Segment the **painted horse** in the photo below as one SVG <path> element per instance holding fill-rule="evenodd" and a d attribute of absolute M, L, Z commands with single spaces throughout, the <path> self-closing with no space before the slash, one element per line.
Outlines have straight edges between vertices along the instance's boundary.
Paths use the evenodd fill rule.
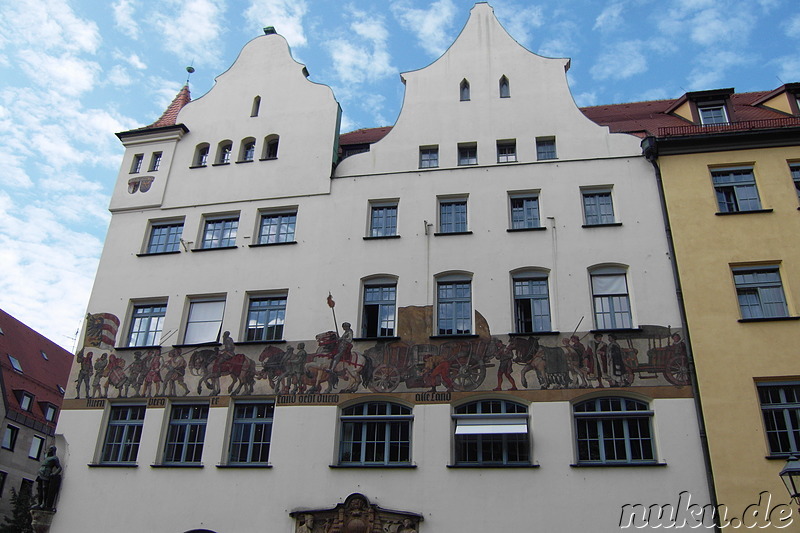
<path fill-rule="evenodd" d="M 217 346 L 213 349 L 204 349 L 195 351 L 191 356 L 188 366 L 191 374 L 200 378 L 198 382 L 197 391 L 198 395 L 202 393 L 203 384 L 211 391 L 210 396 L 218 396 L 221 390 L 220 377 L 231 376 L 231 382 L 227 390 L 229 394 L 234 395 L 238 394 L 244 389 L 244 394 L 253 394 L 256 374 L 256 362 L 243 354 L 236 354 L 227 360 L 223 358 Z"/>
<path fill-rule="evenodd" d="M 567 388 L 571 381 L 569 377 L 569 368 L 565 352 L 559 347 L 540 346 L 538 337 L 515 337 L 508 343 L 515 355 L 514 363 L 524 364 L 521 373 L 521 379 L 524 389 L 529 387 L 526 375 L 531 370 L 535 371 L 537 378 L 542 389 L 555 388 Z"/>
<path fill-rule="evenodd" d="M 371 360 L 363 355 L 351 350 L 349 356 L 343 356 L 332 369 L 331 367 L 338 353 L 338 336 L 333 330 L 316 335 L 316 340 L 318 345 L 317 352 L 311 355 L 313 359 L 304 366 L 306 371 L 302 381 L 310 386 L 307 392 L 321 392 L 321 383 L 328 382 L 326 393 L 331 393 L 338 382 L 339 377 L 350 382 L 349 386 L 341 390 L 342 394 L 356 392 L 360 385 L 368 386 L 371 377 L 372 367 Z"/>

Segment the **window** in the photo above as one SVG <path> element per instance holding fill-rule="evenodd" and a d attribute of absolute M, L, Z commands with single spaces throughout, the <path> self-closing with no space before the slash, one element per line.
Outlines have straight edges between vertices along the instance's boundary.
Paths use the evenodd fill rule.
<path fill-rule="evenodd" d="M 136 463 L 146 409 L 144 405 L 131 405 L 129 406 L 112 406 L 110 412 L 101 458 L 101 463 Z"/>
<path fill-rule="evenodd" d="M 261 97 L 259 96 L 255 96 L 253 102 L 251 110 L 251 117 L 258 117 L 261 101 Z"/>
<path fill-rule="evenodd" d="M 532 194 L 514 195 L 510 197 L 511 221 L 511 229 L 527 229 L 540 227 L 540 216 L 538 195 Z"/>
<path fill-rule="evenodd" d="M 470 86 L 469 82 L 465 79 L 463 79 L 460 85 L 460 101 L 470 101 Z"/>
<path fill-rule="evenodd" d="M 169 223 L 158 223 L 152 224 L 151 229 L 150 236 L 147 247 L 147 253 L 151 254 L 175 252 L 179 252 L 180 241 L 182 234 L 183 226 L 183 222 L 173 222 Z"/>
<path fill-rule="evenodd" d="M 615 222 L 611 190 L 606 189 L 602 190 L 583 190 L 582 192 L 584 211 L 585 226 L 609 224 L 614 224 Z"/>
<path fill-rule="evenodd" d="M 268 464 L 269 454 L 272 424 L 274 411 L 274 404 L 270 402 L 259 403 L 235 404 L 230 444 L 229 459 L 229 464 Z"/>
<path fill-rule="evenodd" d="M 396 283 L 382 283 L 378 280 L 370 280 L 369 284 L 364 284 L 363 299 L 362 336 L 367 338 L 384 337 L 390 337 L 395 336 Z"/>
<path fill-rule="evenodd" d="M 3 435 L 2 448 L 13 451 L 15 447 L 16 442 L 19 432 L 19 428 L 8 424 Z"/>
<path fill-rule="evenodd" d="M 184 344 L 196 344 L 212 342 L 216 342 L 219 337 L 225 305 L 225 300 L 208 300 L 204 301 L 192 301 L 190 304 L 187 321 L 184 339 Z"/>
<path fill-rule="evenodd" d="M 468 231 L 467 220 L 467 199 L 440 199 L 439 204 L 439 233 L 462 233 Z"/>
<path fill-rule="evenodd" d="M 56 414 L 57 412 L 57 408 L 51 404 L 47 404 L 44 409 L 45 418 L 46 420 L 51 422 L 55 421 Z"/>
<path fill-rule="evenodd" d="M 761 209 L 760 202 L 752 168 L 735 168 L 733 169 L 721 169 L 712 171 L 712 180 L 716 195 L 719 211 L 725 213 L 753 211 Z"/>
<path fill-rule="evenodd" d="M 530 465 L 529 452 L 529 437 L 527 408 L 523 405 L 514 402 L 502 400 L 481 400 L 456 407 L 453 416 L 455 424 L 455 465 Z"/>
<path fill-rule="evenodd" d="M 44 351 L 40 351 L 40 353 L 44 360 L 49 360 L 48 356 L 47 355 Z"/>
<path fill-rule="evenodd" d="M 297 213 L 294 211 L 283 213 L 266 213 L 262 214 L 259 232 L 259 244 L 270 244 L 288 242 L 294 242 Z"/>
<path fill-rule="evenodd" d="M 252 298 L 249 300 L 246 341 L 264 341 L 281 340 L 284 326 L 287 297 L 284 295 L 280 296 Z"/>
<path fill-rule="evenodd" d="M 28 457 L 32 459 L 39 460 L 41 456 L 42 449 L 44 448 L 45 440 L 44 438 L 40 436 L 34 435 L 32 438 Z"/>
<path fill-rule="evenodd" d="M 438 335 L 468 335 L 472 332 L 471 328 L 472 324 L 471 318 L 472 314 L 471 307 L 471 281 L 448 281 L 437 282 L 437 321 Z"/>
<path fill-rule="evenodd" d="M 547 331 L 551 331 L 549 295 L 547 274 L 543 272 L 525 271 L 513 275 L 514 312 L 515 320 L 515 333 L 531 333 Z"/>
<path fill-rule="evenodd" d="M 419 168 L 438 168 L 438 145 L 433 147 L 419 147 L 420 155 Z"/>
<path fill-rule="evenodd" d="M 149 168 L 149 171 L 152 172 L 159 170 L 162 158 L 162 152 L 152 152 Z"/>
<path fill-rule="evenodd" d="M 504 74 L 499 81 L 499 94 L 500 98 L 510 98 L 510 91 L 509 80 Z"/>
<path fill-rule="evenodd" d="M 208 158 L 210 148 L 208 143 L 202 143 L 196 146 L 194 161 L 193 162 L 193 166 L 206 166 Z"/>
<path fill-rule="evenodd" d="M 223 141 L 218 145 L 217 160 L 217 164 L 230 164 L 230 157 L 232 149 L 232 141 Z"/>
<path fill-rule="evenodd" d="M 18 359 L 13 356 L 9 354 L 7 354 L 7 356 L 9 360 L 12 367 L 16 372 L 23 373 L 23 370 L 20 363 Z"/>
<path fill-rule="evenodd" d="M 279 136 L 274 134 L 265 137 L 265 142 L 263 155 L 263 159 L 277 159 L 278 155 Z"/>
<path fill-rule="evenodd" d="M 632 327 L 632 318 L 625 271 L 615 267 L 598 268 L 591 272 L 591 281 L 594 306 L 595 324 L 596 329 L 623 329 Z"/>
<path fill-rule="evenodd" d="M 7 477 L 7 473 L 2 471 L 0 471 L 0 497 L 2 497 L 2 494 Z"/>
<path fill-rule="evenodd" d="M 503 141 L 497 141 L 497 162 L 500 163 L 517 162 L 516 149 L 516 140 L 505 140 Z"/>
<path fill-rule="evenodd" d="M 132 161 L 130 173 L 140 173 L 144 158 L 144 154 L 135 154 Z"/>
<path fill-rule="evenodd" d="M 698 106 L 698 111 L 700 118 L 701 125 L 728 124 L 728 119 L 724 104 L 707 104 Z"/>
<path fill-rule="evenodd" d="M 341 436 L 339 458 L 339 465 L 387 465 L 410 464 L 411 436 L 411 426 L 413 418 L 411 408 L 390 402 L 367 402 L 344 408 L 341 413 Z"/>
<path fill-rule="evenodd" d="M 230 218 L 218 218 L 206 220 L 203 235 L 202 244 L 201 248 L 205 249 L 229 247 L 235 246 L 238 223 L 238 217 L 232 217 Z"/>
<path fill-rule="evenodd" d="M 578 464 L 650 463 L 655 462 L 654 445 L 651 428 L 651 421 L 653 414 L 645 402 L 622 397 L 603 397 L 577 403 L 574 407 Z"/>
<path fill-rule="evenodd" d="M 397 236 L 397 218 L 398 206 L 395 201 L 390 203 L 372 203 L 370 209 L 370 236 L 373 237 Z"/>
<path fill-rule="evenodd" d="M 21 481 L 20 486 L 19 494 L 23 494 L 32 495 L 32 492 L 34 484 L 33 480 L 23 478 Z"/>
<path fill-rule="evenodd" d="M 792 177 L 798 198 L 800 200 L 800 164 L 790 164 L 790 169 Z"/>
<path fill-rule="evenodd" d="M 464 143 L 458 145 L 458 165 L 462 166 L 471 165 L 477 165 L 477 147 L 476 143 Z"/>
<path fill-rule="evenodd" d="M 242 141 L 241 146 L 239 157 L 239 162 L 253 161 L 255 156 L 255 139 L 251 138 L 247 138 Z"/>
<path fill-rule="evenodd" d="M 800 383 L 790 383 L 778 384 L 769 383 L 765 384 L 758 384 L 758 391 L 770 455 L 795 455 L 800 452 Z"/>
<path fill-rule="evenodd" d="M 134 305 L 131 317 L 130 329 L 128 341 L 128 346 L 155 346 L 159 345 L 166 309 L 166 302 L 158 303 L 138 305 Z"/>
<path fill-rule="evenodd" d="M 542 137 L 536 138 L 537 160 L 548 160 L 557 158 L 556 151 L 555 137 Z"/>
<path fill-rule="evenodd" d="M 750 319 L 788 317 L 788 311 L 778 266 L 759 266 L 757 267 L 733 267 L 733 275 L 742 319 Z"/>
<path fill-rule="evenodd" d="M 22 410 L 26 411 L 30 411 L 34 400 L 34 396 L 29 393 L 25 392 L 21 392 L 20 399 L 20 406 Z"/>
<path fill-rule="evenodd" d="M 164 464 L 200 464 L 202 457 L 203 446 L 209 407 L 205 405 L 173 405 L 171 412 L 165 446 Z"/>

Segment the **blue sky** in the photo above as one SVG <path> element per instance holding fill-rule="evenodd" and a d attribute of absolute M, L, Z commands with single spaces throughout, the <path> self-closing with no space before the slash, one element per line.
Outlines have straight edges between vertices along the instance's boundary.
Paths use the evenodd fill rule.
<path fill-rule="evenodd" d="M 263 26 L 272 26 L 289 41 L 295 59 L 307 65 L 311 80 L 331 86 L 343 109 L 343 130 L 394 124 L 402 104 L 403 88 L 398 73 L 427 66 L 452 43 L 468 17 L 473 0 L 131 0 L 0 0 L 0 307 L 69 350 L 86 308 L 109 217 L 107 207 L 123 151 L 114 133 L 155 122 L 185 81 L 187 64 L 196 67 L 189 84 L 195 99 L 210 90 L 215 77 L 229 67 L 245 43 L 261 33 Z M 576 102 L 581 106 L 677 97 L 687 91 L 731 87 L 739 92 L 774 89 L 784 83 L 800 81 L 800 11 L 797 0 L 491 0 L 499 21 L 520 44 L 543 56 L 572 58 L 568 79 Z"/>

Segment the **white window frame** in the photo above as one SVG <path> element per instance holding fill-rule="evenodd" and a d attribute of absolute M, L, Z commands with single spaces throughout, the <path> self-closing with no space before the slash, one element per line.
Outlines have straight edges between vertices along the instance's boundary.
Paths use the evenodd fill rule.
<path fill-rule="evenodd" d="M 286 310 L 288 303 L 288 291 L 250 294 L 247 301 L 245 336 L 245 341 L 281 341 L 284 337 Z M 264 304 L 254 307 L 255 303 Z"/>
<path fill-rule="evenodd" d="M 396 200 L 377 200 L 369 202 L 369 231 L 368 236 L 373 238 L 386 237 L 394 237 L 398 235 L 397 231 L 399 208 L 399 202 Z M 378 212 L 383 212 L 382 216 L 376 217 Z M 393 209 L 394 214 L 385 212 Z"/>
<path fill-rule="evenodd" d="M 744 166 L 742 167 L 714 168 L 710 169 L 718 209 L 720 213 L 737 213 L 758 211 L 762 208 L 753 166 Z"/>
<path fill-rule="evenodd" d="M 428 146 L 419 146 L 419 168 L 439 168 L 439 149 L 438 145 L 432 145 Z"/>
<path fill-rule="evenodd" d="M 496 144 L 497 150 L 497 163 L 508 163 L 517 162 L 516 139 L 507 139 L 505 140 L 497 140 Z"/>
<path fill-rule="evenodd" d="M 207 431 L 209 408 L 207 403 L 191 403 L 187 404 L 174 404 L 170 406 L 165 437 L 163 453 L 163 465 L 197 465 L 202 464 L 202 460 L 204 448 L 204 442 Z M 173 415 L 177 409 L 189 409 L 190 418 L 174 418 Z M 183 432 L 178 428 L 186 428 Z"/>
<path fill-rule="evenodd" d="M 218 342 L 220 338 L 224 316 L 226 301 L 224 296 L 217 297 L 190 298 L 188 302 L 183 341 L 184 344 L 202 344 Z M 212 335 L 213 329 L 216 324 L 216 334 Z"/>
<path fill-rule="evenodd" d="M 100 464 L 136 464 L 147 407 L 143 404 L 134 404 L 126 405 L 111 405 L 108 415 L 108 419 L 102 447 L 100 451 Z"/>
<path fill-rule="evenodd" d="M 534 269 L 523 269 L 512 273 L 511 278 L 514 325 L 514 333 L 532 334 L 552 331 L 552 305 L 549 286 L 549 271 Z M 534 290 L 525 290 L 533 287 L 526 287 L 526 282 L 534 282 L 533 286 Z M 522 309 L 527 309 L 529 314 L 523 316 Z M 529 321 L 525 319 L 529 319 L 530 329 L 523 327 Z M 535 291 L 543 287 L 544 293 Z"/>
<path fill-rule="evenodd" d="M 412 450 L 413 408 L 396 402 L 372 400 L 351 405 L 342 408 L 339 417 L 339 441 L 338 464 L 346 466 L 366 466 L 411 465 Z M 374 435 L 374 440 L 369 437 Z M 393 458 L 393 450 L 396 454 Z M 393 439 L 393 435 L 398 437 Z"/>
<path fill-rule="evenodd" d="M 362 281 L 361 300 L 361 337 L 368 338 L 393 337 L 397 336 L 397 278 L 385 276 L 368 278 Z M 367 292 L 374 293 L 378 290 L 378 299 L 373 299 Z M 387 292 L 391 292 L 391 298 L 386 297 Z M 368 316 L 374 318 L 374 325 L 372 320 L 368 320 Z M 374 307 L 377 313 L 371 312 Z M 375 331 L 371 331 L 373 324 Z M 371 311 L 368 313 L 368 306 Z M 390 291 L 384 289 L 392 289 Z"/>
<path fill-rule="evenodd" d="M 131 303 L 130 318 L 128 324 L 128 329 L 127 346 L 132 347 L 136 347 L 159 346 L 162 330 L 167 308 L 167 300 L 152 301 L 135 301 Z M 140 342 L 141 336 L 144 336 L 144 342 Z M 158 311 L 163 308 L 163 312 Z M 137 310 L 142 310 L 137 314 Z"/>
<path fill-rule="evenodd" d="M 653 412 L 649 404 L 642 400 L 624 397 L 609 397 L 595 398 L 577 402 L 573 406 L 573 417 L 575 426 L 576 459 L 578 464 L 602 464 L 606 465 L 653 464 L 657 463 L 656 443 L 656 433 L 653 426 Z M 616 439 L 622 440 L 624 444 L 623 457 L 609 457 L 609 452 L 615 453 L 619 450 L 613 445 Z M 643 457 L 634 457 L 638 450 Z M 590 445 L 594 442 L 598 443 L 595 448 Z"/>
<path fill-rule="evenodd" d="M 297 225 L 298 212 L 297 207 L 286 207 L 266 210 L 259 212 L 257 233 L 259 245 L 272 244 L 278 244 L 296 242 L 295 237 Z M 270 230 L 275 227 L 274 233 Z"/>
<path fill-rule="evenodd" d="M 741 316 L 742 320 L 755 319 L 765 319 L 784 318 L 789 316 L 788 306 L 780 272 L 780 266 L 775 264 L 765 264 L 767 265 L 733 266 L 732 271 Z"/>
<path fill-rule="evenodd" d="M 705 126 L 710 125 L 726 125 L 730 123 L 725 103 L 723 102 L 709 102 L 707 103 L 701 103 L 697 104 L 697 109 L 700 120 L 700 124 Z M 706 116 L 705 111 L 713 112 L 713 115 Z M 722 121 L 716 120 L 717 115 L 721 115 Z M 721 113 L 714 113 L 717 110 L 721 111 Z M 709 121 L 709 119 L 714 119 L 713 121 Z"/>
<path fill-rule="evenodd" d="M 463 336 L 472 335 L 474 328 L 474 314 L 472 276 L 467 274 L 445 274 L 436 277 L 435 290 L 436 311 L 435 316 L 436 320 L 435 329 L 437 336 Z M 468 295 L 463 297 L 463 291 L 468 289 Z M 453 294 L 446 294 L 442 291 L 454 291 Z M 466 312 L 463 310 L 466 303 Z"/>
<path fill-rule="evenodd" d="M 615 266 L 596 267 L 589 270 L 595 328 L 601 330 L 628 329 L 633 328 L 633 314 L 627 268 Z"/>
<path fill-rule="evenodd" d="M 152 152 L 149 167 L 149 172 L 155 172 L 159 170 L 162 161 L 163 153 L 162 151 Z"/>
<path fill-rule="evenodd" d="M 437 213 L 438 219 L 437 224 L 438 230 L 438 234 L 442 235 L 451 234 L 460 234 L 469 232 L 469 213 L 468 196 L 458 196 L 454 197 L 438 197 Z M 463 218 L 457 209 L 463 204 Z M 444 212 L 450 210 L 452 205 L 452 212 Z"/>
<path fill-rule="evenodd" d="M 553 160 L 558 158 L 557 153 L 556 138 L 553 136 L 548 136 L 544 137 L 538 137 L 535 139 L 536 145 L 537 161 L 547 160 Z"/>
<path fill-rule="evenodd" d="M 143 165 L 144 157 L 144 153 L 140 153 L 134 155 L 132 160 L 130 172 L 132 174 L 140 173 Z"/>
<path fill-rule="evenodd" d="M 222 165 L 230 163 L 233 144 L 232 140 L 223 140 L 218 145 L 217 152 L 215 160 L 215 165 Z"/>
<path fill-rule="evenodd" d="M 614 203 L 614 196 L 612 187 L 589 187 L 581 189 L 581 195 L 584 219 L 584 226 L 588 227 L 593 226 L 599 226 L 617 224 L 617 220 Z"/>
<path fill-rule="evenodd" d="M 458 466 L 527 466 L 531 464 L 529 419 L 528 408 L 524 404 L 508 400 L 491 398 L 469 402 L 456 406 L 453 410 L 452 418 L 454 423 L 454 450 L 453 465 Z M 486 457 L 493 452 L 500 451 L 500 458 Z M 523 456 L 516 459 L 511 456 Z M 514 447 L 519 448 L 514 454 Z"/>
<path fill-rule="evenodd" d="M 275 405 L 274 401 L 235 401 L 231 407 L 231 429 L 228 437 L 227 464 L 232 465 L 268 465 L 274 416 Z M 249 409 L 254 411 L 248 414 Z"/>
<path fill-rule="evenodd" d="M 509 193 L 509 228 L 513 230 L 536 229 L 542 227 L 541 222 L 541 215 L 539 191 L 532 191 L 530 192 L 521 192 Z M 522 202 L 522 206 L 514 206 L 517 202 Z M 529 202 L 534 202 L 535 206 L 525 204 Z"/>
<path fill-rule="evenodd" d="M 232 248 L 236 246 L 236 242 L 238 230 L 239 214 L 234 214 L 206 216 L 203 221 L 202 232 L 199 239 L 201 244 L 200 249 Z M 220 229 L 215 226 L 220 223 L 224 225 Z"/>
<path fill-rule="evenodd" d="M 167 220 L 151 221 L 146 246 L 144 253 L 149 254 L 176 253 L 180 251 L 180 244 L 183 232 L 184 224 L 184 219 L 178 220 Z M 161 229 L 166 229 L 166 234 L 162 235 L 159 233 Z M 158 236 L 155 232 L 159 232 Z"/>
<path fill-rule="evenodd" d="M 46 439 L 38 435 L 33 435 L 28 453 L 28 457 L 37 461 L 41 459 L 42 450 L 45 448 Z"/>

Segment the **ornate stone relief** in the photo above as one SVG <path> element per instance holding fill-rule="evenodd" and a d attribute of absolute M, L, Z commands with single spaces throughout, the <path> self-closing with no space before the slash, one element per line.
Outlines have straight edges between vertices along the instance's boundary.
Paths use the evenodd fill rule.
<path fill-rule="evenodd" d="M 358 493 L 353 493 L 342 503 L 331 509 L 296 511 L 289 514 L 296 522 L 296 533 L 419 533 L 419 523 L 424 519 L 420 514 L 385 509 L 370 503 L 366 496 Z"/>

